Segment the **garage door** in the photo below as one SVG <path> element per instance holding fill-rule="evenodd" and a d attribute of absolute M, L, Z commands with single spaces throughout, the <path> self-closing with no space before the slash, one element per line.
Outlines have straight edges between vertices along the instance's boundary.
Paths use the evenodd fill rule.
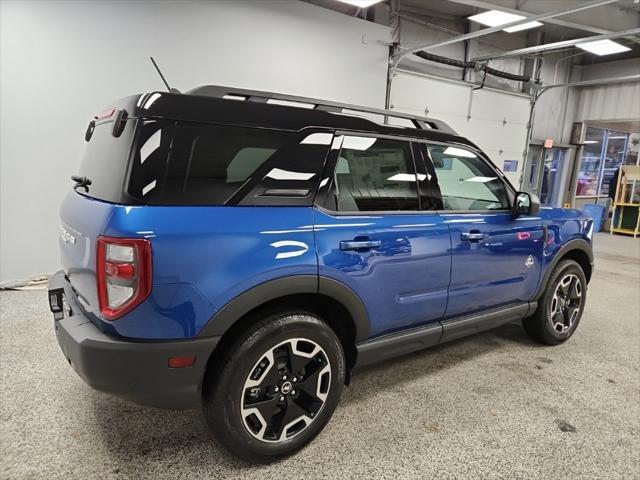
<path fill-rule="evenodd" d="M 505 174 L 514 185 L 519 188 L 527 137 L 527 125 L 531 100 L 524 94 L 506 93 L 488 89 L 474 90 L 468 84 L 439 79 L 405 71 L 399 71 L 392 84 L 391 101 L 392 108 L 401 111 L 440 119 L 450 124 L 460 135 L 468 138 L 482 149 Z M 510 160 L 518 163 L 506 162 L 513 170 L 505 168 L 505 162 Z"/>

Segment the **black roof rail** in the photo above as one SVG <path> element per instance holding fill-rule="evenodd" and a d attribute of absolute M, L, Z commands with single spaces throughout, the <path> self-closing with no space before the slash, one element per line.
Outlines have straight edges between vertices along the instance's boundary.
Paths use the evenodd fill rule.
<path fill-rule="evenodd" d="M 189 90 L 186 94 L 219 98 L 228 98 L 256 102 L 265 103 L 269 100 L 275 100 L 309 105 L 312 109 L 341 113 L 346 110 L 384 116 L 384 123 L 388 123 L 388 117 L 403 119 L 411 121 L 415 128 L 426 130 L 430 129 L 454 135 L 458 134 L 448 124 L 440 120 L 390 110 L 367 107 L 343 103 L 292 95 L 288 95 L 270 92 L 245 89 L 216 85 L 205 85 Z"/>

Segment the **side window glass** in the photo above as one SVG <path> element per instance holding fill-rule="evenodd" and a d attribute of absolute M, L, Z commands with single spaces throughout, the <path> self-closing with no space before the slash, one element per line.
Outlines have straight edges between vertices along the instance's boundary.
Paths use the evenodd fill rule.
<path fill-rule="evenodd" d="M 239 150 L 231 160 L 227 168 L 227 182 L 243 182 L 276 151 L 272 148 L 247 147 Z"/>
<path fill-rule="evenodd" d="M 419 209 L 416 180 L 410 144 L 402 141 L 367 137 L 345 136 L 334 173 L 335 203 L 338 211 L 402 211 Z"/>
<path fill-rule="evenodd" d="M 504 183 L 484 160 L 471 151 L 460 147 L 435 145 L 429 145 L 428 149 L 436 173 L 445 210 L 497 210 L 509 208 L 508 193 Z"/>
<path fill-rule="evenodd" d="M 136 148 L 134 148 L 130 166 L 131 170 L 127 192 L 132 196 L 139 199 L 155 198 L 160 190 L 162 180 L 162 174 L 165 170 L 169 150 L 175 127 L 173 122 L 158 120 L 141 120 L 138 129 Z"/>
<path fill-rule="evenodd" d="M 212 205 L 234 204 L 251 205 L 310 205 L 333 135 L 327 132 L 305 133 L 262 129 L 144 120 L 140 127 L 133 155 L 128 186 L 128 194 L 149 204 L 179 204 Z"/>

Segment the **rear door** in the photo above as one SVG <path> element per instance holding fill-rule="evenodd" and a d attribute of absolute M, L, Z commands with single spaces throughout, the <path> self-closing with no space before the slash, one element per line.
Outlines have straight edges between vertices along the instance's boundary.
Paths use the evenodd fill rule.
<path fill-rule="evenodd" d="M 441 329 L 437 323 L 445 312 L 450 272 L 450 240 L 448 226 L 440 219 L 428 197 L 428 182 L 434 177 L 421 169 L 416 171 L 410 142 L 400 139 L 345 134 L 336 136 L 317 198 L 314 214 L 314 227 L 320 275 L 338 280 L 350 287 L 363 301 L 369 313 L 371 337 L 414 326 L 434 324 L 434 343 L 438 341 Z M 417 196 L 419 183 L 421 196 Z"/>
<path fill-rule="evenodd" d="M 530 301 L 536 290 L 540 273 L 544 239 L 542 222 L 540 218 L 514 214 L 511 208 L 513 193 L 500 172 L 477 153 L 466 147 L 436 144 L 421 144 L 426 159 L 433 163 L 442 197 L 443 206 L 439 213 L 440 220 L 449 227 L 451 236 L 452 269 L 448 303 L 444 317 L 449 318 Z"/>

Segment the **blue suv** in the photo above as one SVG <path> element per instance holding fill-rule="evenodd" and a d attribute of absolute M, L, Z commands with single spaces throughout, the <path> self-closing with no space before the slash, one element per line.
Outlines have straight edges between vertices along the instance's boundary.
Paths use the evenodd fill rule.
<path fill-rule="evenodd" d="M 541 207 L 535 195 L 517 191 L 478 147 L 438 120 L 298 97 L 205 85 L 186 94 L 154 92 L 123 98 L 92 119 L 86 131 L 87 150 L 74 186 L 62 203 L 59 241 L 63 268 L 50 279 L 49 298 L 58 342 L 71 367 L 92 387 L 145 405 L 179 409 L 202 404 L 208 424 L 221 443 L 238 456 L 254 462 L 266 462 L 293 453 L 319 433 L 331 417 L 354 368 L 519 320 L 534 339 L 547 344 L 559 344 L 574 334 L 580 320 L 593 267 L 592 220 L 576 210 Z"/>

